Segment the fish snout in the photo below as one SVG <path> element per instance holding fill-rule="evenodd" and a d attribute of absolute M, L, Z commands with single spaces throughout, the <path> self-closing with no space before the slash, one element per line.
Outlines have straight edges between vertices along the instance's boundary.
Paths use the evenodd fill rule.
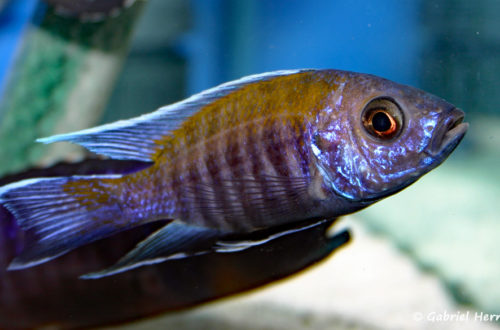
<path fill-rule="evenodd" d="M 446 158 L 456 147 L 465 135 L 468 128 L 469 124 L 463 122 L 465 115 L 463 111 L 457 108 L 452 108 L 447 115 L 441 122 L 434 135 L 426 151 L 427 154 L 436 158 Z"/>

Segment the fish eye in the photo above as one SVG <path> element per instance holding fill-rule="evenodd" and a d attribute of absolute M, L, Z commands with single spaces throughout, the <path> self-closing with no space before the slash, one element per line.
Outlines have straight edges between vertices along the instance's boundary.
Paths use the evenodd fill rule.
<path fill-rule="evenodd" d="M 362 122 L 364 127 L 369 134 L 378 139 L 385 140 L 390 140 L 397 136 L 401 132 L 403 125 L 403 114 L 398 104 L 393 100 L 386 98 L 377 98 L 372 100 L 366 105 L 362 115 Z"/>

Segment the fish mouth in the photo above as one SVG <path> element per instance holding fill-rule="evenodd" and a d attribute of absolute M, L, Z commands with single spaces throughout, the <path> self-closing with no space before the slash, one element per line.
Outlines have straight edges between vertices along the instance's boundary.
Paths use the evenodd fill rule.
<path fill-rule="evenodd" d="M 453 108 L 445 120 L 443 121 L 431 142 L 429 147 L 426 151 L 430 156 L 444 160 L 458 145 L 465 135 L 470 124 L 463 122 L 465 115 L 463 111 L 457 108 Z"/>

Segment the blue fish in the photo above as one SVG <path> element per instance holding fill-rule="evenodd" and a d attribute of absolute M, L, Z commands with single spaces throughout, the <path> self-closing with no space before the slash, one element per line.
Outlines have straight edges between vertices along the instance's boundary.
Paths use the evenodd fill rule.
<path fill-rule="evenodd" d="M 208 249 L 221 252 L 240 250 L 266 242 L 243 240 L 229 247 L 223 243 L 225 237 L 246 234 L 314 218 L 332 218 L 357 211 L 404 188 L 445 160 L 465 135 L 468 125 L 463 123 L 464 113 L 448 102 L 420 90 L 371 75 L 335 70 L 295 70 L 274 72 L 246 77 L 214 88 L 146 115 L 77 132 L 39 139 L 43 144 L 64 141 L 79 144 L 96 153 L 117 159 L 147 162 L 150 166 L 129 174 L 36 178 L 13 183 L 0 188 L 0 203 L 13 214 L 21 228 L 35 232 L 38 238 L 12 261 L 9 269 L 21 269 L 45 262 L 83 245 L 147 223 L 170 218 L 169 223 L 149 236 L 110 268 L 85 276 L 92 279 L 107 276 L 141 266 L 196 254 Z"/>

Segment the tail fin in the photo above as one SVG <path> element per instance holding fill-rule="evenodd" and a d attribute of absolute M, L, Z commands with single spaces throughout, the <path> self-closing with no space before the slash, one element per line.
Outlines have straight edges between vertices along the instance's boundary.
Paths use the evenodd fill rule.
<path fill-rule="evenodd" d="M 123 216 L 117 196 L 113 196 L 114 186 L 120 183 L 119 176 L 75 176 L 67 177 L 29 179 L 7 185 L 0 188 L 0 203 L 4 206 L 13 214 L 21 228 L 33 232 L 37 240 L 28 244 L 20 255 L 10 264 L 9 269 L 24 269 L 51 260 L 73 249 L 96 240 L 106 237 L 131 226 Z"/>

